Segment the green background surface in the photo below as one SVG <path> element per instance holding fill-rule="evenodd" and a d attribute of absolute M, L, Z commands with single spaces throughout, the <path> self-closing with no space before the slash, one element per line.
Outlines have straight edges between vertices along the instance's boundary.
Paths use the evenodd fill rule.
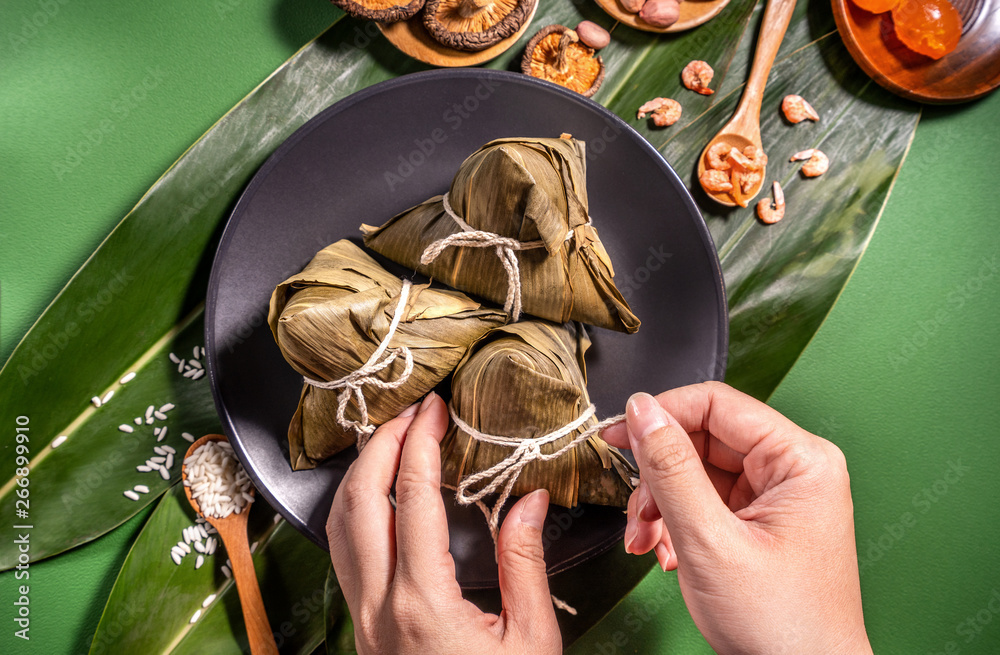
<path fill-rule="evenodd" d="M 998 303 L 1000 292 L 997 192 L 1000 180 L 1000 94 L 958 107 L 926 107 L 910 152 L 867 253 L 824 326 L 771 399 L 771 404 L 807 428 L 836 442 L 846 452 L 852 476 L 866 620 L 876 653 L 994 653 L 1000 648 L 1000 510 L 1000 397 Z M 107 234 L 169 165 L 228 109 L 337 16 L 336 10 L 320 0 L 176 0 L 167 4 L 116 0 L 16 0 L 0 4 L 0 358 L 5 359 L 43 309 Z M 147 515 L 141 514 L 104 538 L 30 568 L 31 642 L 13 638 L 16 582 L 10 572 L 0 575 L 0 653 L 86 653 L 105 601 L 129 545 Z M 572 651 L 576 653 L 709 652 L 676 594 L 676 575 L 655 572 Z M 2 445 L 12 440 L 13 426 L 2 426 Z M 170 256 L 161 252 L 136 252 L 135 257 Z M 1 526 L 2 539 L 15 538 L 9 526 Z"/>

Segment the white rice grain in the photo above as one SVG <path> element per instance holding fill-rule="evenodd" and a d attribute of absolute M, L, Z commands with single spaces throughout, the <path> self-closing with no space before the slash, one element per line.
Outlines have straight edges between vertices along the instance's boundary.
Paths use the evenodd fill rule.
<path fill-rule="evenodd" d="M 101 397 L 95 396 L 91 398 L 91 403 L 97 408 L 101 407 L 102 403 Z"/>
<path fill-rule="evenodd" d="M 183 373 L 183 377 L 188 378 L 193 378 L 195 374 L 200 371 L 197 369 L 191 368 L 189 369 Z"/>
<path fill-rule="evenodd" d="M 197 360 L 189 360 L 188 364 L 198 369 L 202 369 L 203 365 Z"/>
<path fill-rule="evenodd" d="M 119 430 L 126 433 L 133 433 L 134 431 L 133 427 L 130 425 L 126 424 L 122 424 L 119 426 Z"/>
<path fill-rule="evenodd" d="M 192 380 L 197 380 L 204 376 L 205 371 L 202 369 L 198 369 L 200 370 L 196 370 L 196 374 L 192 376 Z"/>
<path fill-rule="evenodd" d="M 150 472 L 153 470 L 150 466 L 146 465 L 141 465 L 136 467 L 136 470 L 140 472 Z"/>
<path fill-rule="evenodd" d="M 204 554 L 206 551 L 205 552 L 205 547 L 201 541 L 196 541 L 193 545 L 195 551 L 199 552 Z"/>
<path fill-rule="evenodd" d="M 199 352 L 200 348 L 199 346 L 195 346 L 193 349 L 193 354 L 196 359 L 200 358 Z"/>
<path fill-rule="evenodd" d="M 218 518 L 222 518 L 233 513 L 241 513 L 252 501 L 253 496 L 248 493 L 251 487 L 248 477 L 236 458 L 230 444 L 224 441 L 208 441 L 197 448 L 184 462 L 186 469 L 186 483 L 190 488 L 192 497 L 197 501 L 204 515 Z"/>
<path fill-rule="evenodd" d="M 157 419 L 162 421 L 168 419 L 167 415 L 162 412 L 158 410 L 157 410 L 153 412 L 153 416 Z"/>
<path fill-rule="evenodd" d="M 225 577 L 228 579 L 232 577 L 232 575 L 228 566 L 224 565 L 220 568 Z"/>
<path fill-rule="evenodd" d="M 123 494 L 128 498 L 134 501 L 139 501 L 140 497 L 135 491 L 131 490 L 126 490 Z"/>
<path fill-rule="evenodd" d="M 162 456 L 154 456 L 149 458 L 149 461 L 155 463 L 159 464 L 163 464 L 166 460 L 166 458 Z"/>
<path fill-rule="evenodd" d="M 159 455 L 166 455 L 166 451 L 162 448 L 159 446 L 154 446 L 154 452 Z"/>
<path fill-rule="evenodd" d="M 172 403 L 167 403 L 160 407 L 159 411 L 165 413 L 171 411 L 176 406 Z"/>
<path fill-rule="evenodd" d="M 198 569 L 203 565 L 205 560 L 204 555 L 198 555 L 195 566 L 195 569 Z"/>
<path fill-rule="evenodd" d="M 177 553 L 173 552 L 172 551 L 171 556 L 171 557 L 175 564 L 179 566 L 181 563 L 181 558 Z"/>
<path fill-rule="evenodd" d="M 193 624 L 197 622 L 201 615 L 202 611 L 201 609 L 198 609 L 191 618 L 189 622 L 191 624 Z"/>
<path fill-rule="evenodd" d="M 144 494 L 149 493 L 149 488 L 145 485 L 136 485 L 133 489 L 138 492 Z"/>
<path fill-rule="evenodd" d="M 141 426 L 143 422 L 143 420 L 141 417 L 137 417 L 134 419 L 134 423 L 139 426 Z"/>
<path fill-rule="evenodd" d="M 147 420 L 151 418 L 152 418 L 153 413 L 155 410 L 155 406 L 153 405 L 149 405 L 145 412 L 145 417 Z"/>
<path fill-rule="evenodd" d="M 185 553 L 189 554 L 193 551 L 192 550 L 188 543 L 187 543 L 183 541 L 178 543 L 178 545 Z"/>
<path fill-rule="evenodd" d="M 180 360 L 173 352 L 169 353 L 169 357 L 173 363 L 177 364 Z"/>
<path fill-rule="evenodd" d="M 64 435 L 59 436 L 51 442 L 50 447 L 53 449 L 57 448 L 61 445 L 66 441 L 68 437 Z"/>
<path fill-rule="evenodd" d="M 177 368 L 178 372 L 183 372 L 185 366 L 186 360 L 183 360 L 183 359 L 179 361 L 178 366 Z"/>
<path fill-rule="evenodd" d="M 202 604 L 202 608 L 206 608 L 215 600 L 217 596 L 213 593 L 206 597 Z"/>
<path fill-rule="evenodd" d="M 160 448 L 168 453 L 172 454 L 176 454 L 176 450 L 172 447 L 168 445 L 164 445 Z"/>
<path fill-rule="evenodd" d="M 192 434 L 185 432 L 182 433 L 182 438 L 191 443 L 192 443 L 196 440 Z"/>
<path fill-rule="evenodd" d="M 168 471 L 165 469 L 161 468 L 160 467 L 159 472 L 161 476 L 164 480 L 168 480 L 170 479 L 170 475 Z"/>
<path fill-rule="evenodd" d="M 168 469 L 172 468 L 174 461 L 174 456 L 171 452 L 166 455 L 166 461 L 164 465 L 164 467 Z"/>
<path fill-rule="evenodd" d="M 102 405 L 107 404 L 114 395 L 115 391 L 113 390 L 109 390 L 105 396 L 101 399 L 101 403 Z"/>
<path fill-rule="evenodd" d="M 154 423 L 155 419 L 151 417 L 150 417 L 146 419 L 145 422 L 148 425 L 150 425 Z"/>
<path fill-rule="evenodd" d="M 273 523 L 276 524 L 280 522 L 282 517 L 281 516 L 280 514 L 275 514 L 273 519 Z"/>
<path fill-rule="evenodd" d="M 136 377 L 137 373 L 133 371 L 128 373 L 120 379 L 119 383 L 122 385 L 126 384 L 132 380 Z"/>
<path fill-rule="evenodd" d="M 250 550 L 251 554 L 255 553 L 256 550 L 260 542 L 256 541 L 251 545 Z"/>

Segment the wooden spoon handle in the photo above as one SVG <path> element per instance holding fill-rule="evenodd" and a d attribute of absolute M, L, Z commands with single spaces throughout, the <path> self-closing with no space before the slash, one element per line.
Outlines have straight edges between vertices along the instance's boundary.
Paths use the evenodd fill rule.
<path fill-rule="evenodd" d="M 796 0 L 769 0 L 765 12 L 759 34 L 751 70 L 737 113 L 741 116 L 746 125 L 756 125 L 759 131 L 760 110 L 764 91 L 771 68 L 795 8 Z"/>
<path fill-rule="evenodd" d="M 232 566 L 232 571 L 237 587 L 252 655 L 277 655 L 278 651 L 267 617 L 247 540 L 245 522 L 236 523 L 231 526 L 225 526 L 219 533 L 223 538 Z M 222 532 L 228 527 L 242 530 L 242 536 L 227 531 L 228 534 Z"/>

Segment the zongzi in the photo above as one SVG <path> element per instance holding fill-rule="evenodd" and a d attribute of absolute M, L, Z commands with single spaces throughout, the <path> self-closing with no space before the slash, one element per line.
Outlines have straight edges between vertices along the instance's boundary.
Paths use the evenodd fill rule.
<path fill-rule="evenodd" d="M 613 265 L 588 215 L 585 144 L 566 135 L 562 138 L 524 139 L 500 139 L 490 142 L 464 160 L 446 195 L 436 196 L 392 218 L 380 227 L 361 225 L 366 245 L 388 258 L 453 287 L 505 305 L 516 321 L 519 311 L 560 323 L 573 320 L 628 333 L 637 331 L 640 323 L 613 282 Z"/>
<path fill-rule="evenodd" d="M 313 468 L 318 462 L 352 445 L 360 432 L 391 419 L 442 381 L 453 369 L 473 342 L 508 319 L 500 309 L 487 309 L 458 291 L 405 284 L 348 240 L 341 240 L 320 251 L 303 271 L 279 284 L 272 295 L 268 320 L 275 339 L 285 359 L 306 381 L 288 431 L 291 464 L 294 470 Z"/>
<path fill-rule="evenodd" d="M 445 487 L 468 488 L 468 495 L 485 489 L 495 477 L 482 474 L 491 470 L 503 476 L 501 463 L 510 459 L 520 440 L 537 440 L 576 423 L 577 427 L 561 437 L 538 446 L 539 454 L 524 453 L 526 464 L 510 461 L 511 467 L 519 467 L 509 493 L 518 496 L 546 487 L 553 503 L 571 508 L 581 503 L 626 507 L 637 472 L 624 456 L 594 433 L 551 460 L 540 456 L 552 456 L 598 424 L 586 388 L 584 353 L 591 343 L 581 327 L 529 320 L 495 329 L 471 348 L 454 373 L 450 412 L 475 433 L 471 434 L 453 420 L 442 443 L 442 480 Z"/>

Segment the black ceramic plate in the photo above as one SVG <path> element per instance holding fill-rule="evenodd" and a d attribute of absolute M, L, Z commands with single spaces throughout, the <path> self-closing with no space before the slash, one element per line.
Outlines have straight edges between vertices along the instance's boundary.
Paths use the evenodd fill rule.
<path fill-rule="evenodd" d="M 615 265 L 617 285 L 643 323 L 635 336 L 590 328 L 593 346 L 588 355 L 589 391 L 601 417 L 620 413 L 631 391 L 656 392 L 688 383 L 723 378 L 728 337 L 726 303 L 721 272 L 712 240 L 696 206 L 675 173 L 645 140 L 605 108 L 574 93 L 524 75 L 481 69 L 454 69 L 414 74 L 373 86 L 329 107 L 290 137 L 260 169 L 233 210 L 216 255 L 207 299 L 206 340 L 212 389 L 225 430 L 263 497 L 306 536 L 326 548 L 325 521 L 338 483 L 355 456 L 352 449 L 311 471 L 291 471 L 285 432 L 298 400 L 302 380 L 281 357 L 266 324 L 269 296 L 277 283 L 302 269 L 318 250 L 345 236 L 360 243 L 358 225 L 377 224 L 447 188 L 462 160 L 488 141 L 502 137 L 556 137 L 565 131 L 587 142 L 589 210 Z M 621 510 L 585 505 L 572 511 L 554 507 L 546 527 L 547 562 L 553 574 L 595 555 L 621 540 L 625 520 Z M 482 514 L 474 507 L 458 507 L 446 491 L 452 552 L 460 583 L 467 589 L 497 585 L 493 548 Z"/>

